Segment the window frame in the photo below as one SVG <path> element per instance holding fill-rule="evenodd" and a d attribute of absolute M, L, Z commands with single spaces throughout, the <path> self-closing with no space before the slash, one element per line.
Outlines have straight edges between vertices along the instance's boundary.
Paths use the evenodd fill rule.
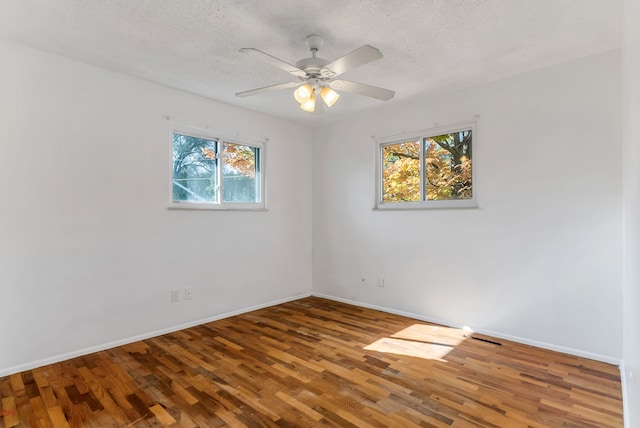
<path fill-rule="evenodd" d="M 229 137 L 217 132 L 184 126 L 175 125 L 170 128 L 169 138 L 171 150 L 173 154 L 173 135 L 178 134 L 217 142 L 218 150 L 216 154 L 217 164 L 216 173 L 218 202 L 187 201 L 173 200 L 173 177 L 173 155 L 170 164 L 170 195 L 169 209 L 175 209 L 245 211 L 255 211 L 266 210 L 266 173 L 265 169 L 266 161 L 266 142 L 250 141 Z M 251 147 L 258 149 L 259 153 L 257 161 L 257 175 L 259 182 L 257 188 L 260 194 L 260 202 L 224 202 L 224 185 L 222 155 L 225 143 Z"/>
<path fill-rule="evenodd" d="M 436 209 L 441 208 L 455 209 L 460 208 L 477 208 L 477 183 L 476 179 L 477 167 L 475 160 L 477 156 L 477 121 L 468 121 L 454 124 L 425 129 L 413 132 L 375 139 L 375 195 L 374 210 Z M 436 200 L 425 200 L 425 157 L 424 142 L 426 138 L 459 132 L 471 129 L 472 137 L 471 143 L 472 149 L 472 197 L 468 199 Z M 413 140 L 420 141 L 420 201 L 388 202 L 383 202 L 383 162 L 384 158 L 383 151 L 385 146 L 407 142 Z"/>

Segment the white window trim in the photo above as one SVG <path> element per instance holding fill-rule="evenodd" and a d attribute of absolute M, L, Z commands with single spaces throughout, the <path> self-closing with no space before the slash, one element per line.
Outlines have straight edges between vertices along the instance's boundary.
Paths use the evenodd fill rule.
<path fill-rule="evenodd" d="M 170 127 L 169 140 L 172 150 L 173 148 L 173 134 L 175 133 L 203 139 L 214 140 L 221 144 L 225 142 L 235 144 L 253 147 L 260 149 L 259 163 L 260 179 L 260 193 L 261 197 L 259 203 L 250 203 L 224 202 L 222 199 L 223 190 L 222 185 L 222 164 L 220 163 L 218 169 L 218 183 L 220 183 L 220 202 L 209 202 L 177 201 L 173 200 L 173 160 L 171 161 L 170 170 L 170 190 L 169 209 L 186 210 L 213 210 L 236 211 L 267 211 L 266 198 L 266 142 L 254 141 L 249 141 L 226 136 L 220 133 L 187 126 L 178 125 L 174 125 Z M 221 158 L 217 160 L 221 163 Z M 218 150 L 220 153 L 220 146 Z"/>
<path fill-rule="evenodd" d="M 469 121 L 421 130 L 413 132 L 374 139 L 375 161 L 374 169 L 375 173 L 375 197 L 373 210 L 394 210 L 439 209 L 477 208 L 477 183 L 476 179 L 477 167 L 475 160 L 477 156 L 477 121 Z M 382 202 L 383 190 L 382 169 L 383 147 L 390 144 L 414 140 L 420 141 L 422 152 L 422 145 L 425 138 L 451 133 L 468 129 L 472 131 L 473 162 L 472 167 L 472 198 L 461 200 L 424 200 L 413 202 Z M 421 154 L 420 167 L 422 172 L 424 169 L 424 160 Z M 421 199 L 423 198 L 424 186 L 421 186 Z"/>

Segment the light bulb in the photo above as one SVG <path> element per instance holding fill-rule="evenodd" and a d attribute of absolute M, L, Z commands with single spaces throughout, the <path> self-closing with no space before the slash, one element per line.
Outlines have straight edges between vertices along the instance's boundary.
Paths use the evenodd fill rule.
<path fill-rule="evenodd" d="M 308 100 L 303 103 L 300 104 L 300 108 L 305 111 L 308 112 L 314 112 L 315 108 L 315 95 L 312 93 Z"/>
<path fill-rule="evenodd" d="M 339 97 L 339 94 L 328 87 L 324 87 L 320 90 L 320 94 L 323 100 L 328 107 L 332 107 L 337 101 Z"/>
<path fill-rule="evenodd" d="M 294 96 L 295 100 L 301 104 L 302 104 L 309 100 L 313 93 L 313 89 L 311 85 L 309 84 L 305 84 L 300 86 L 294 91 Z"/>

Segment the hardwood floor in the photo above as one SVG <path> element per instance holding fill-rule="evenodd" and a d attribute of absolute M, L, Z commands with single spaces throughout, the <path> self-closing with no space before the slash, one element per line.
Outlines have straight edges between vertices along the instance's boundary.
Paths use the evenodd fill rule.
<path fill-rule="evenodd" d="M 622 427 L 621 387 L 618 368 L 607 364 L 496 339 L 479 337 L 501 343 L 495 344 L 466 337 L 460 331 L 399 316 L 312 297 L 253 312 L 6 377 L 0 379 L 1 412 L 0 427 L 146 427 L 157 426 L 186 427 L 293 427 L 333 426 L 344 427 Z"/>

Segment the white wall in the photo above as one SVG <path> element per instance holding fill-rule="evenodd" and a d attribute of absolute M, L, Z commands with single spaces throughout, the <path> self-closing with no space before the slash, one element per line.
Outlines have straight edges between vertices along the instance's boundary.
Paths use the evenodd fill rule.
<path fill-rule="evenodd" d="M 0 349 L 0 376 L 37 363 L 131 337 L 311 292 L 311 136 L 308 128 L 261 115 L 0 40 L 0 147 L 2 195 L 0 214 L 0 322 L 3 328 Z M 171 144 L 167 116 L 181 125 L 204 127 L 250 140 L 269 138 L 267 154 L 268 212 L 236 212 L 167 210 L 171 188 Z M 194 299 L 170 304 L 170 289 L 193 286 Z"/>
<path fill-rule="evenodd" d="M 407 312 L 456 326 L 467 325 L 478 330 L 617 363 L 621 357 L 622 227 L 621 205 L 620 52 L 614 51 L 458 92 L 424 97 L 410 105 L 389 106 L 314 131 L 313 160 L 313 292 Z M 473 119 L 479 115 L 475 152 L 479 209 L 400 211 L 372 211 L 374 196 L 374 136 L 381 137 Z M 385 277 L 385 287 L 376 287 L 376 276 Z M 361 274 L 368 279 L 362 286 Z"/>
<path fill-rule="evenodd" d="M 623 50 L 623 125 L 624 181 L 624 219 L 625 225 L 624 240 L 625 258 L 624 291 L 624 357 L 625 415 L 625 427 L 640 427 L 640 119 L 640 28 L 635 20 L 640 14 L 640 1 L 627 0 L 625 4 L 625 30 Z"/>

